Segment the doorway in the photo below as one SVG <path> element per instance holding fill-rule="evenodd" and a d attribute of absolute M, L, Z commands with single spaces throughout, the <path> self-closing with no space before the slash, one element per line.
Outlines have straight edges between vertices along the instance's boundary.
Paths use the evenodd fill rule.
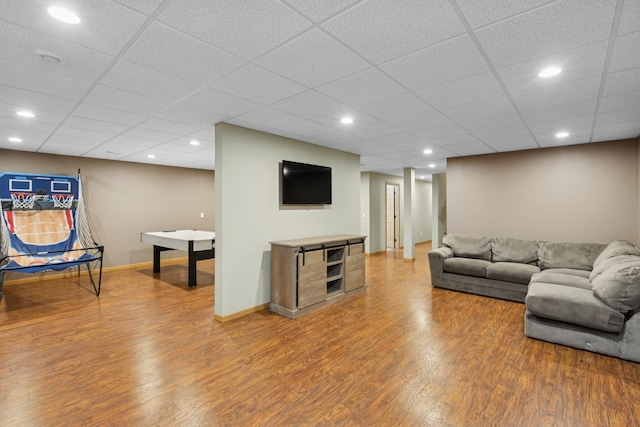
<path fill-rule="evenodd" d="M 387 249 L 399 249 L 400 225 L 400 212 L 399 208 L 400 188 L 400 184 L 386 183 L 386 245 Z"/>

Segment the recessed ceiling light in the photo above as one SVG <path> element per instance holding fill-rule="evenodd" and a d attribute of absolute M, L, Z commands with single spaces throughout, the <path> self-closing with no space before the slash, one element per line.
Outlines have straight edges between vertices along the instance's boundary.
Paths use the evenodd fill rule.
<path fill-rule="evenodd" d="M 24 142 L 23 141 L 21 138 L 17 137 L 10 137 L 9 136 L 8 141 L 16 143 Z"/>
<path fill-rule="evenodd" d="M 557 75 L 557 74 L 561 73 L 562 69 L 558 67 L 548 67 L 539 72 L 538 76 L 544 78 L 545 78 Z"/>
<path fill-rule="evenodd" d="M 427 177 L 424 175 L 420 175 L 419 177 L 420 179 L 424 179 Z"/>
<path fill-rule="evenodd" d="M 154 159 L 157 157 L 153 154 L 148 154 L 146 157 L 150 159 Z"/>
<path fill-rule="evenodd" d="M 339 121 L 344 124 L 350 124 L 354 122 L 353 118 L 349 117 L 344 117 Z"/>
<path fill-rule="evenodd" d="M 70 10 L 58 7 L 51 7 L 46 10 L 52 17 L 62 22 L 70 24 L 77 24 L 81 22 L 78 16 Z"/>
<path fill-rule="evenodd" d="M 193 140 L 189 141 L 189 144 L 193 146 L 197 146 L 200 145 L 200 142 L 196 140 Z"/>
<path fill-rule="evenodd" d="M 431 163 L 427 166 L 430 168 L 434 168 L 437 166 L 433 163 Z"/>
<path fill-rule="evenodd" d="M 431 149 L 425 149 L 423 152 L 423 153 L 429 155 L 427 154 L 432 154 L 433 152 L 433 150 Z"/>
<path fill-rule="evenodd" d="M 19 110 L 21 111 L 16 111 L 16 114 L 22 117 L 29 118 L 34 118 L 35 116 L 35 114 L 30 111 L 24 110 Z"/>
<path fill-rule="evenodd" d="M 40 50 L 35 50 L 33 53 L 35 57 L 49 63 L 58 63 L 62 62 L 62 58 L 54 53 L 48 51 Z"/>
<path fill-rule="evenodd" d="M 556 139 L 557 138 L 565 138 L 569 136 L 570 134 L 571 133 L 564 131 L 562 131 L 555 134 Z"/>

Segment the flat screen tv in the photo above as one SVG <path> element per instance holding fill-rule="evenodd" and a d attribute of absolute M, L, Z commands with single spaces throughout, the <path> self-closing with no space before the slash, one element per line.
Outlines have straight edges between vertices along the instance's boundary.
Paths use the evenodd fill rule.
<path fill-rule="evenodd" d="M 330 167 L 307 164 L 283 160 L 281 170 L 281 178 L 282 200 L 282 205 L 293 204 L 332 204 L 332 176 Z"/>

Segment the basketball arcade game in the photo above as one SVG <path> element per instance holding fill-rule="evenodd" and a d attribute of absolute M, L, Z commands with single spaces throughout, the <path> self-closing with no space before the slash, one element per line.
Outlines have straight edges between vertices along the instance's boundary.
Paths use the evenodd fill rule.
<path fill-rule="evenodd" d="M 86 265 L 95 294 L 99 297 L 102 274 L 102 260 L 105 246 L 97 244 L 91 235 L 83 199 L 80 170 L 77 177 L 67 176 L 9 173 L 0 173 L 0 299 L 2 295 L 2 288 L 5 272 L 32 273 L 78 267 L 78 276 L 82 265 Z M 96 284 L 92 273 L 92 269 L 99 268 L 99 276 Z"/>

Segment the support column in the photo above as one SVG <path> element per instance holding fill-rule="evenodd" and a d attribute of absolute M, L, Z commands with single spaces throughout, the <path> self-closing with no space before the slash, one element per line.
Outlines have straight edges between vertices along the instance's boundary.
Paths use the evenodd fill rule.
<path fill-rule="evenodd" d="M 447 225 L 446 206 L 446 174 L 434 174 L 432 177 L 432 248 L 437 248 L 441 246 L 442 238 L 446 232 Z"/>
<path fill-rule="evenodd" d="M 414 228 L 415 184 L 415 170 L 412 168 L 404 168 L 404 199 L 403 203 L 404 211 L 404 217 L 403 238 L 404 242 L 403 259 L 406 261 L 415 261 L 415 245 L 413 232 Z"/>

